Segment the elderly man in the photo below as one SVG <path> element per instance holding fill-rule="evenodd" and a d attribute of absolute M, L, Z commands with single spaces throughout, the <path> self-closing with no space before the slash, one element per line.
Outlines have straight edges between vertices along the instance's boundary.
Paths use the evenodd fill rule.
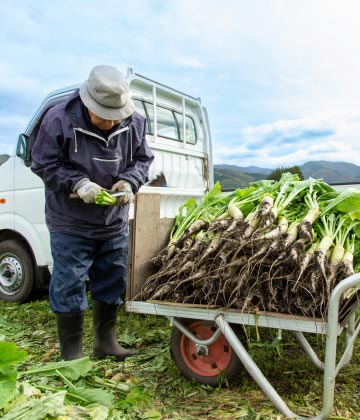
<path fill-rule="evenodd" d="M 153 155 L 146 141 L 146 121 L 135 109 L 126 80 L 115 67 L 100 65 L 92 70 L 88 78 L 66 103 L 54 106 L 45 115 L 32 150 L 32 171 L 42 178 L 45 185 L 46 203 L 46 220 L 50 235 L 51 248 L 54 264 L 50 284 L 50 307 L 56 315 L 61 354 L 64 361 L 82 357 L 83 313 L 88 306 L 86 295 L 86 279 L 90 280 L 90 293 L 92 298 L 93 324 L 95 337 L 93 350 L 95 357 L 114 356 L 120 361 L 133 354 L 118 343 L 115 337 L 115 331 L 118 306 L 122 304 L 121 296 L 125 288 L 128 247 L 128 226 L 129 204 L 138 190 L 148 179 L 148 172 L 153 159 Z M 103 189 L 124 192 L 116 206 L 103 206 L 95 204 L 95 197 Z M 80 199 L 70 199 L 70 194 L 76 192 Z"/>

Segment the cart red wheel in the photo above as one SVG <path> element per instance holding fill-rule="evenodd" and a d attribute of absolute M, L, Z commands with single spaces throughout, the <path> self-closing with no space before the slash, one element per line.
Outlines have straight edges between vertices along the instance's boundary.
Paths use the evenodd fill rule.
<path fill-rule="evenodd" d="M 178 329 L 174 327 L 172 331 L 171 344 L 171 354 L 174 362 L 183 375 L 200 383 L 212 386 L 218 386 L 226 381 L 231 382 L 238 378 L 244 367 L 222 333 L 215 343 L 203 348 L 198 346 Z M 208 321 L 189 319 L 181 319 L 180 322 L 189 329 L 189 331 L 199 339 L 208 339 L 213 335 L 217 328 L 215 323 Z M 240 325 L 232 324 L 232 329 L 245 347 L 247 345 L 246 337 L 242 328 Z"/>

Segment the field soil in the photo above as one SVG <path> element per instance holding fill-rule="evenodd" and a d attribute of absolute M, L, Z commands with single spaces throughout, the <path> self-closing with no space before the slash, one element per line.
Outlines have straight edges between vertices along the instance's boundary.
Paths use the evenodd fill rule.
<path fill-rule="evenodd" d="M 92 365 L 91 380 L 105 387 L 115 383 L 119 383 L 117 391 L 112 388 L 114 403 L 107 407 L 107 416 L 83 414 L 82 418 L 132 420 L 140 419 L 199 420 L 251 419 L 255 420 L 286 419 L 273 406 L 248 373 L 244 369 L 235 383 L 229 384 L 225 382 L 214 388 L 190 381 L 180 374 L 170 355 L 171 328 L 167 319 L 160 317 L 127 313 L 122 309 L 119 314 L 117 333 L 118 339 L 124 346 L 132 348 L 135 355 L 122 363 L 110 358 L 98 360 L 91 357 L 93 337 L 91 313 L 91 300 L 89 308 L 85 313 L 84 355 L 89 357 Z M 250 353 L 264 374 L 293 411 L 300 415 L 311 416 L 318 414 L 322 407 L 322 373 L 310 362 L 289 332 L 283 330 L 281 341 L 276 330 L 247 327 L 245 331 L 248 338 Z M 60 360 L 55 319 L 49 308 L 48 298 L 44 295 L 33 301 L 25 304 L 7 303 L 0 300 L 0 340 L 14 343 L 28 354 L 26 361 L 17 366 L 18 370 L 32 369 Z M 351 364 L 340 371 L 336 379 L 335 401 L 331 419 L 360 419 L 360 343 L 357 339 Z M 46 393 L 52 386 L 61 387 L 67 385 L 58 376 L 55 386 L 49 378 L 41 377 L 27 379 Z M 325 338 L 319 335 L 305 335 L 322 359 L 325 347 Z M 340 350 L 344 345 L 344 336 L 339 339 Z M 80 418 L 74 414 L 68 414 L 67 418 Z M 75 401 L 73 405 L 81 407 L 81 402 Z M 26 380 L 22 376 L 18 381 Z"/>

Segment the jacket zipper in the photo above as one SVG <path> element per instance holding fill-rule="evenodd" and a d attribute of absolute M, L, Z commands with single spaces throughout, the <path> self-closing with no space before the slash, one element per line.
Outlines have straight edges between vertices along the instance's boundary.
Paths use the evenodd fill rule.
<path fill-rule="evenodd" d="M 82 133 L 96 138 L 100 140 L 105 142 L 105 143 L 108 148 L 109 142 L 114 136 L 126 131 L 131 127 L 127 126 L 117 130 L 109 136 L 107 140 L 103 137 L 97 134 L 79 127 L 73 128 L 74 134 L 74 141 L 75 143 L 74 150 L 77 154 L 78 149 L 77 142 L 77 131 Z"/>

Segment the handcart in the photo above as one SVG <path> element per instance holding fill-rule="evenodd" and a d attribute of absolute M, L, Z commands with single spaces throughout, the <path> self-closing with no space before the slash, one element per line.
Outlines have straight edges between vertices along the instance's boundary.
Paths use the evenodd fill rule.
<path fill-rule="evenodd" d="M 201 382 L 211 384 L 213 380 L 217 379 L 223 370 L 237 372 L 237 361 L 241 363 L 273 404 L 281 413 L 289 418 L 323 420 L 328 419 L 333 408 L 335 384 L 336 378 L 340 370 L 349 364 L 353 353 L 354 343 L 360 331 L 360 316 L 355 316 L 360 303 L 356 294 L 345 311 L 339 311 L 339 303 L 341 296 L 349 290 L 360 286 L 360 274 L 355 274 L 341 281 L 333 290 L 330 299 L 326 320 L 266 312 L 246 313 L 238 309 L 226 309 L 201 305 L 178 304 L 169 302 L 145 302 L 131 299 L 131 293 L 134 297 L 139 290 L 142 281 L 140 277 L 146 273 L 149 256 L 138 251 L 148 249 L 140 241 L 133 241 L 132 259 L 132 274 L 126 307 L 127 312 L 165 316 L 173 327 L 171 347 L 174 362 L 182 373 Z M 303 417 L 293 412 L 264 375 L 247 350 L 246 341 L 241 332 L 241 325 L 291 331 L 312 363 L 323 372 L 323 395 L 321 412 L 313 417 Z M 321 334 L 326 337 L 325 357 L 324 362 L 320 359 L 303 333 Z M 150 237 L 153 244 L 160 245 L 161 228 L 154 223 L 154 232 Z M 338 338 L 341 334 L 346 334 L 346 346 L 339 355 Z M 132 231 L 133 238 L 139 232 L 136 219 Z M 136 260 L 144 259 L 135 271 Z M 147 201 L 147 212 L 149 209 L 149 202 Z"/>
<path fill-rule="evenodd" d="M 269 313 L 243 313 L 237 310 L 212 309 L 202 306 L 152 302 L 128 301 L 126 307 L 129 312 L 166 316 L 170 321 L 171 325 L 180 331 L 183 337 L 179 342 L 182 348 L 181 352 L 185 364 L 190 363 L 190 367 L 201 377 L 201 365 L 217 364 L 217 369 L 221 370 L 221 364 L 227 363 L 221 355 L 214 355 L 211 348 L 223 335 L 243 365 L 269 399 L 279 411 L 287 417 L 300 419 L 304 418 L 291 411 L 287 405 L 263 374 L 234 330 L 234 325 L 258 326 L 290 331 L 294 333 L 299 343 L 309 358 L 319 369 L 323 370 L 323 405 L 320 413 L 311 419 L 325 420 L 329 418 L 333 407 L 335 383 L 338 372 L 350 362 L 353 350 L 354 342 L 359 333 L 360 325 L 353 312 L 343 327 L 338 319 L 339 300 L 343 293 L 350 288 L 360 284 L 360 274 L 356 274 L 342 281 L 334 290 L 331 296 L 327 321 L 321 321 L 308 318 Z M 326 346 L 324 363 L 319 359 L 312 347 L 305 337 L 303 333 L 313 333 L 326 335 Z M 199 321 L 213 321 L 219 329 L 214 330 L 211 336 L 202 339 L 200 334 L 194 334 L 186 325 L 185 319 L 191 319 L 193 327 Z M 336 358 L 337 354 L 337 338 L 342 333 L 346 333 L 346 345 L 338 363 Z M 194 357 L 204 361 L 196 364 L 192 362 Z M 187 339 L 195 344 L 186 346 Z M 208 370 L 204 366 L 203 374 L 208 375 Z M 183 368 L 180 361 L 178 367 Z"/>

